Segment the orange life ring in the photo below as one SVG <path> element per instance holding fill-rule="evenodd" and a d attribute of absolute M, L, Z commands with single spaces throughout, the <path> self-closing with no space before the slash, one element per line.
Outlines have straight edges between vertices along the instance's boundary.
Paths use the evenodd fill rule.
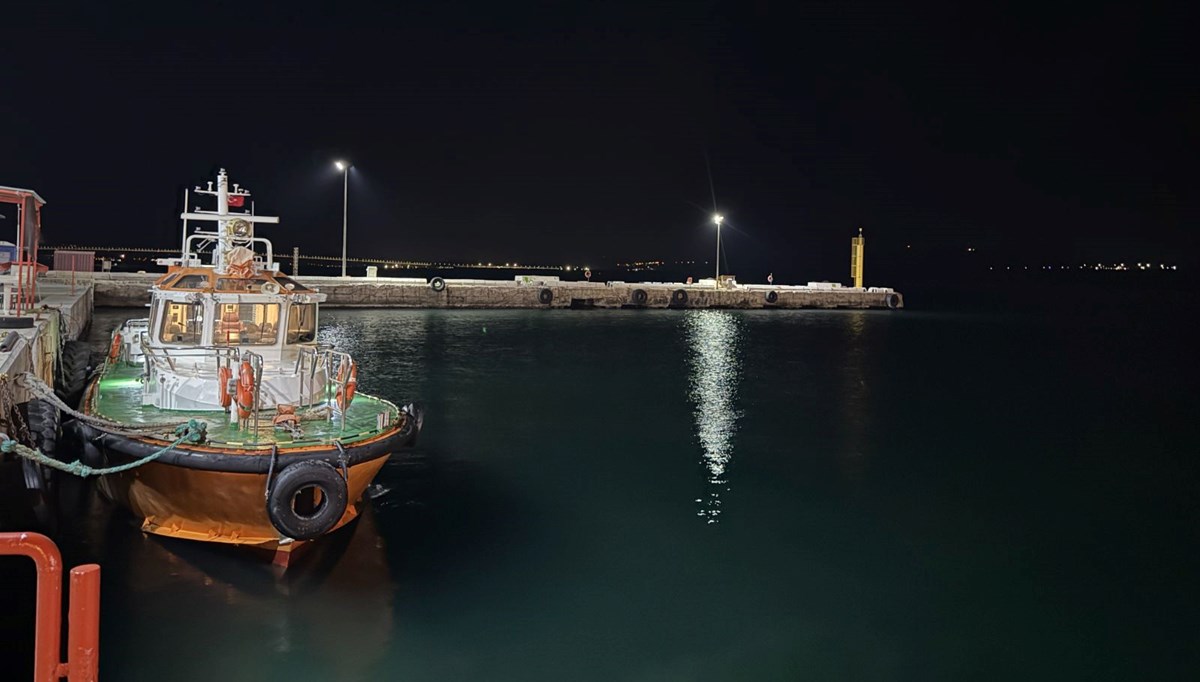
<path fill-rule="evenodd" d="M 341 411 L 345 411 L 352 401 L 356 391 L 357 377 L 357 365 L 354 361 L 349 361 L 347 370 L 347 362 L 340 365 L 338 376 L 338 380 L 339 387 L 336 395 L 336 399 L 338 406 Z M 341 387 L 344 383 L 344 389 Z"/>
<path fill-rule="evenodd" d="M 112 342 L 110 349 L 109 358 L 112 360 L 116 360 L 119 356 L 122 344 L 122 338 L 120 333 L 115 333 Z"/>
<path fill-rule="evenodd" d="M 220 403 L 223 408 L 227 408 L 231 405 L 232 397 L 228 390 L 229 382 L 232 376 L 232 372 L 230 368 L 226 366 L 221 366 L 218 370 L 218 378 L 219 388 L 218 390 Z"/>
<path fill-rule="evenodd" d="M 237 388 L 237 405 L 239 418 L 244 419 L 249 417 L 254 407 L 254 399 L 255 387 L 254 372 L 249 362 L 244 360 L 241 364 L 239 372 L 239 376 Z"/>

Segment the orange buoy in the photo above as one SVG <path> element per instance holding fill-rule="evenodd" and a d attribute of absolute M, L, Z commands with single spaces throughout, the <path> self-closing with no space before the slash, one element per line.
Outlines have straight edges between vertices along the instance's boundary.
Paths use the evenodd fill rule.
<path fill-rule="evenodd" d="M 233 400 L 228 390 L 229 382 L 232 376 L 232 372 L 230 368 L 226 366 L 221 366 L 218 370 L 219 396 L 220 405 L 224 408 L 228 408 Z"/>
<path fill-rule="evenodd" d="M 342 363 L 339 369 L 338 378 L 339 387 L 336 396 L 337 404 L 340 410 L 344 412 L 353 400 L 356 391 L 357 375 L 357 364 L 351 360 L 349 363 Z"/>
<path fill-rule="evenodd" d="M 122 344 L 122 338 L 120 333 L 115 333 L 112 342 L 110 349 L 109 358 L 112 360 L 116 360 L 119 356 Z"/>
<path fill-rule="evenodd" d="M 253 369 L 248 361 L 243 361 L 240 367 L 237 388 L 237 405 L 239 418 L 244 419 L 249 417 L 254 407 L 255 382 Z"/>

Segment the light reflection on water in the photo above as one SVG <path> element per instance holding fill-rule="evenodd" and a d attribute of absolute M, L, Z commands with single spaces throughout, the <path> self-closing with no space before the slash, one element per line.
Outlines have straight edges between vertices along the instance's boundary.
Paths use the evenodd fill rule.
<path fill-rule="evenodd" d="M 685 322 L 687 338 L 691 351 L 689 355 L 691 399 L 693 403 L 697 437 L 702 449 L 702 462 L 707 470 L 707 495 L 696 500 L 701 505 L 697 514 L 711 524 L 718 522 L 721 511 L 721 492 L 729 490 L 726 471 L 733 454 L 733 440 L 736 433 L 739 414 L 737 407 L 738 386 L 741 378 L 741 329 L 738 317 L 728 312 L 716 310 L 702 310 L 688 313 Z"/>

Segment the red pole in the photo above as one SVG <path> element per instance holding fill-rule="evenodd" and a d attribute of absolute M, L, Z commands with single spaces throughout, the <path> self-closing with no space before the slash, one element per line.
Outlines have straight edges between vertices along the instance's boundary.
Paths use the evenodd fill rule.
<path fill-rule="evenodd" d="M 88 564 L 73 568 L 70 573 L 68 636 L 68 682 L 96 682 L 98 676 L 99 634 L 100 569 L 97 564 Z"/>
<path fill-rule="evenodd" d="M 19 533 L 0 533 L 0 555 L 25 555 L 34 561 L 37 572 L 37 601 L 36 612 L 34 678 L 35 682 L 58 682 L 61 616 L 62 562 L 58 547 L 47 537 L 38 533 L 23 532 Z"/>

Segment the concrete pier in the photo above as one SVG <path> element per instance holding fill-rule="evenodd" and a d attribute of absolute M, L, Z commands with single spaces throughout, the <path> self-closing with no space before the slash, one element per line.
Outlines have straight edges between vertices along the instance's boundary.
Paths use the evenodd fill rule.
<path fill-rule="evenodd" d="M 0 375 L 11 377 L 24 372 L 33 372 L 46 383 L 53 385 L 59 358 L 61 341 L 80 339 L 91 322 L 93 306 L 93 289 L 87 281 L 77 282 L 73 287 L 68 279 L 66 283 L 39 280 L 35 307 L 24 314 L 25 324 L 0 330 L 0 339 L 12 332 L 16 334 L 15 342 L 6 350 L 0 350 Z M 23 402 L 29 398 L 24 389 L 13 386 L 17 402 Z M 5 317 L 14 321 L 18 318 Z"/>
<path fill-rule="evenodd" d="M 451 308 L 501 309 L 520 308 L 664 308 L 795 309 L 810 308 L 893 309 L 904 308 L 903 295 L 889 288 L 871 288 L 860 289 L 820 284 L 809 286 L 738 285 L 731 288 L 716 289 L 712 284 L 563 282 L 554 278 L 530 275 L 509 281 L 444 279 L 444 290 L 437 291 L 425 279 L 299 276 L 296 281 L 327 294 L 326 307 Z M 76 273 L 76 277 L 89 278 L 94 285 L 95 305 L 107 307 L 140 307 L 149 302 L 148 288 L 162 273 Z M 45 277 L 51 281 L 61 281 L 71 274 L 50 272 Z"/>

